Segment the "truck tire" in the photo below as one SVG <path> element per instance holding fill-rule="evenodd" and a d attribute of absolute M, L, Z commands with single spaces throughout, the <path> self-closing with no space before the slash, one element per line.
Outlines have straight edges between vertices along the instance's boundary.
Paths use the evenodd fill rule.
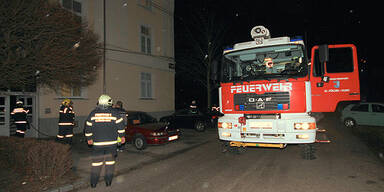
<path fill-rule="evenodd" d="M 309 143 L 311 144 L 303 144 L 301 145 L 302 149 L 302 158 L 306 160 L 312 160 L 316 159 L 315 155 L 315 151 L 316 151 L 314 143 Z"/>
<path fill-rule="evenodd" d="M 135 135 L 132 141 L 133 146 L 138 150 L 142 150 L 146 149 L 147 145 L 147 144 L 146 140 L 144 136 L 140 134 L 136 134 L 138 135 Z"/>

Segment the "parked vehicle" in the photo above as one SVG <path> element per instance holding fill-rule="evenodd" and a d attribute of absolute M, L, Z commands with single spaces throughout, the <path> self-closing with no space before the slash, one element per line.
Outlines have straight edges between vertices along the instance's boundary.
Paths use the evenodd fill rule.
<path fill-rule="evenodd" d="M 341 116 L 341 120 L 347 128 L 352 128 L 358 125 L 382 126 L 384 126 L 384 104 L 382 103 L 368 102 L 361 102 L 363 103 L 351 104 L 349 105 L 343 109 Z"/>
<path fill-rule="evenodd" d="M 189 109 L 183 109 L 177 111 L 171 115 L 160 118 L 160 122 L 168 122 L 170 127 L 177 128 L 185 128 L 194 129 L 197 131 L 202 132 L 206 130 L 211 124 L 210 125 L 210 120 L 211 116 L 208 114 L 204 113 L 200 111 L 193 111 Z"/>
<path fill-rule="evenodd" d="M 155 145 L 164 144 L 173 141 L 178 140 L 180 131 L 177 129 L 172 128 L 165 122 L 158 122 L 155 118 L 144 112 L 136 111 L 128 111 L 128 124 L 126 128 L 126 139 L 128 142 L 131 141 L 134 147 L 138 150 L 143 150 L 149 145 Z"/>

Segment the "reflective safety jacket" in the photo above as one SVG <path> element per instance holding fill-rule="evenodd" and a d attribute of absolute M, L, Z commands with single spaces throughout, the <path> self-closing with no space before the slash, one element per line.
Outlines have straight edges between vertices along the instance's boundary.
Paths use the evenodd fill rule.
<path fill-rule="evenodd" d="M 26 124 L 27 122 L 27 112 L 28 114 L 29 110 L 27 110 L 22 107 L 18 107 L 14 109 L 11 113 L 13 120 L 14 118 L 14 123 L 17 124 Z"/>
<path fill-rule="evenodd" d="M 124 119 L 119 111 L 111 107 L 105 107 L 99 106 L 91 112 L 86 121 L 85 130 L 85 135 L 88 141 L 93 139 L 93 144 L 95 147 L 112 146 L 117 145 L 118 141 L 118 137 L 122 138 L 125 134 Z"/>
<path fill-rule="evenodd" d="M 62 105 L 60 106 L 59 117 L 59 125 L 74 125 L 75 114 L 72 107 L 64 105 Z"/>

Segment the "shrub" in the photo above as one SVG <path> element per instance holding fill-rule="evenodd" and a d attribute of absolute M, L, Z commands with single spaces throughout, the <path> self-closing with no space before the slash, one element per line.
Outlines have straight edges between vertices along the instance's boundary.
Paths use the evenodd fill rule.
<path fill-rule="evenodd" d="M 61 144 L 51 140 L 42 140 L 31 138 L 0 137 L 0 155 L 2 156 L 1 160 L 9 167 L 17 172 L 16 173 L 25 177 L 22 179 L 31 180 L 38 180 L 41 182 L 53 182 L 60 178 L 69 171 L 70 171 L 73 163 L 72 160 L 70 148 L 68 145 Z"/>

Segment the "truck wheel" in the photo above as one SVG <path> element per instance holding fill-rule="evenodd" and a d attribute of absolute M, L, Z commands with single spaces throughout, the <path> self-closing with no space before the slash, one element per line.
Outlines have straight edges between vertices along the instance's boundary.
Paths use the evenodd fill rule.
<path fill-rule="evenodd" d="M 354 119 L 350 118 L 346 118 L 344 121 L 344 126 L 348 128 L 355 128 L 356 126 L 356 121 Z"/>
<path fill-rule="evenodd" d="M 135 135 L 132 141 L 133 146 L 138 150 L 143 150 L 147 147 L 147 143 L 145 137 L 142 135 Z"/>
<path fill-rule="evenodd" d="M 206 125 L 207 124 L 203 121 L 197 121 L 194 126 L 194 127 L 196 131 L 201 132 L 205 131 Z"/>
<path fill-rule="evenodd" d="M 309 143 L 311 144 L 303 144 L 301 145 L 302 149 L 302 155 L 303 159 L 308 160 L 312 160 L 316 159 L 315 154 L 315 147 L 314 143 Z"/>

